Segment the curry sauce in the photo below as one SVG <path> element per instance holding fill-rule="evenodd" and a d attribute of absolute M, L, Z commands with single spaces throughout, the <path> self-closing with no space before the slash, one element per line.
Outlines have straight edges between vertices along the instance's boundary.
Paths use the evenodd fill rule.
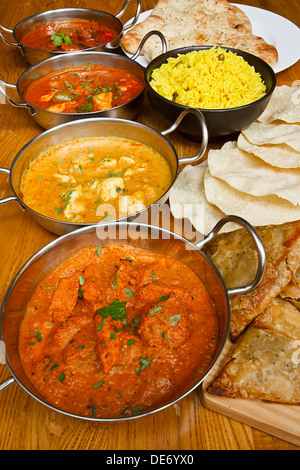
<path fill-rule="evenodd" d="M 164 157 L 150 147 L 140 142 L 118 137 L 91 137 L 87 138 L 74 139 L 55 146 L 51 146 L 34 159 L 22 176 L 21 189 L 23 202 L 38 213 L 51 218 L 67 222 L 82 223 L 88 223 L 107 222 L 139 212 L 158 200 L 171 186 L 173 178 L 169 164 Z"/>
<path fill-rule="evenodd" d="M 84 113 L 104 111 L 127 103 L 135 98 L 143 92 L 144 86 L 142 80 L 127 70 L 121 69 L 99 64 L 87 64 L 80 66 L 74 66 L 54 71 L 38 78 L 29 81 L 24 90 L 24 99 L 35 107 L 46 110 L 50 112 L 63 113 Z"/>
<path fill-rule="evenodd" d="M 90 246 L 82 248 L 52 271 L 35 289 L 29 302 L 20 328 L 19 351 L 25 373 L 35 388 L 47 402 L 65 411 L 87 417 L 116 418 L 134 415 L 161 406 L 178 397 L 197 381 L 205 373 L 214 353 L 218 330 L 214 304 L 201 280 L 189 267 L 172 257 L 125 245 L 108 244 L 101 246 Z"/>

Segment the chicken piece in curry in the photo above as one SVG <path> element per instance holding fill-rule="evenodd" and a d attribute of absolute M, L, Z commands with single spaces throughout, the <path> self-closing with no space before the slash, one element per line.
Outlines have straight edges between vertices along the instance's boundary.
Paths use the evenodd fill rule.
<path fill-rule="evenodd" d="M 119 418 L 135 415 L 161 406 L 179 397 L 197 383 L 208 369 L 215 351 L 218 333 L 218 323 L 214 303 L 202 281 L 187 265 L 172 257 L 127 245 L 109 244 L 83 247 L 46 276 L 36 287 L 26 309 L 25 316 L 20 328 L 19 351 L 25 373 L 37 391 L 50 403 L 62 410 L 79 415 L 97 418 Z"/>
<path fill-rule="evenodd" d="M 91 137 L 71 140 L 49 148 L 34 160 L 28 169 L 24 172 L 21 183 L 22 201 L 33 210 L 47 217 L 67 222 L 86 223 L 109 222 L 141 211 L 156 201 L 168 190 L 172 183 L 173 177 L 169 164 L 163 156 L 153 149 L 143 143 L 118 137 Z"/>

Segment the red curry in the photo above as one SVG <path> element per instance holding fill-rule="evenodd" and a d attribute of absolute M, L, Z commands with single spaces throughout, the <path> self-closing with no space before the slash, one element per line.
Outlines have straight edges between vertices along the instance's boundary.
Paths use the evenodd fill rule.
<path fill-rule="evenodd" d="M 24 93 L 24 99 L 29 103 L 39 108 L 54 112 L 73 113 L 82 113 L 106 110 L 126 103 L 140 94 L 144 90 L 144 85 L 139 78 L 125 70 L 113 68 L 108 66 L 87 64 L 87 65 L 70 67 L 53 72 L 31 82 L 27 87 Z"/>
<path fill-rule="evenodd" d="M 21 41 L 23 45 L 40 50 L 49 51 L 70 51 L 81 50 L 98 46 L 108 43 L 118 35 L 118 32 L 111 28 L 91 21 L 78 19 L 69 19 L 67 20 L 57 20 L 39 27 L 24 36 Z"/>
<path fill-rule="evenodd" d="M 217 320 L 213 302 L 203 284 L 193 271 L 181 262 L 171 257 L 132 247 L 111 244 L 104 246 L 92 246 L 83 248 L 58 267 L 37 286 L 29 303 L 20 329 L 19 352 L 25 373 L 38 392 L 51 404 L 65 411 L 87 417 L 115 418 L 137 414 L 157 407 L 177 398 L 202 376 L 209 364 L 215 348 L 217 335 Z"/>

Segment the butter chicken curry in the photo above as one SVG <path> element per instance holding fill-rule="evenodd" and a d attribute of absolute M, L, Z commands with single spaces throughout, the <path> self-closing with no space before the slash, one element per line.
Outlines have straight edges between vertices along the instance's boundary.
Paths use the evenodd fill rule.
<path fill-rule="evenodd" d="M 52 271 L 44 280 L 37 285 L 29 302 L 20 328 L 19 351 L 24 370 L 29 380 L 46 401 L 64 411 L 83 416 L 99 418 L 118 418 L 134 415 L 163 405 L 177 398 L 203 376 L 213 356 L 217 338 L 217 319 L 213 302 L 201 280 L 189 267 L 172 257 L 125 245 L 109 244 L 105 246 L 90 246 L 82 248 Z"/>

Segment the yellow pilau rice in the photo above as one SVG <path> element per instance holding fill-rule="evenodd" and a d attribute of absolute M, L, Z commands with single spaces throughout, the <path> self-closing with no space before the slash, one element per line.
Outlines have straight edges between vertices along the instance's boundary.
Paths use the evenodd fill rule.
<path fill-rule="evenodd" d="M 150 83 L 153 89 L 162 96 L 179 104 L 195 108 L 210 109 L 224 109 L 242 106 L 260 99 L 266 94 L 266 87 L 259 73 L 240 56 L 233 52 L 217 47 L 208 50 L 192 51 L 186 54 L 180 54 L 175 58 L 170 58 L 158 68 L 153 70 Z"/>

